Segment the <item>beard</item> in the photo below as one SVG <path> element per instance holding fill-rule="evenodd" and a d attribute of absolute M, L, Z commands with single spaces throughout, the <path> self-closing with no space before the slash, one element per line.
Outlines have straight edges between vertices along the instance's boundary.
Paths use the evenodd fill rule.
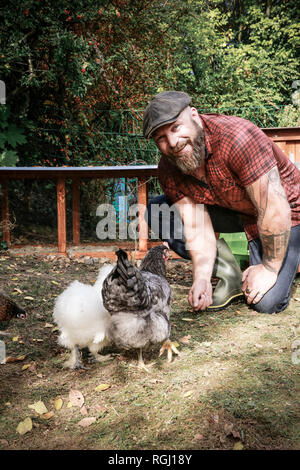
<path fill-rule="evenodd" d="M 170 163 L 176 166 L 181 172 L 185 174 L 189 174 L 193 173 L 196 169 L 200 167 L 205 158 L 205 146 L 204 131 L 197 123 L 193 123 L 194 127 L 196 131 L 196 135 L 194 139 L 186 138 L 182 138 L 178 143 L 174 149 L 174 153 L 178 152 L 186 146 L 184 145 L 190 144 L 192 148 L 192 153 L 186 152 L 179 156 L 172 153 L 164 154 Z"/>

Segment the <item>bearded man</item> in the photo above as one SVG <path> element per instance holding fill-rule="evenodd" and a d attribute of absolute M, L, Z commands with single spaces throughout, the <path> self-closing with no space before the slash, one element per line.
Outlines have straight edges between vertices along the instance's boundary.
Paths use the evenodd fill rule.
<path fill-rule="evenodd" d="M 147 209 L 147 221 L 151 228 L 158 227 L 158 236 L 183 258 L 193 260 L 193 283 L 189 293 L 189 303 L 196 310 L 225 308 L 234 298 L 244 296 L 251 307 L 260 312 L 273 313 L 283 311 L 289 303 L 291 286 L 297 272 L 300 261 L 300 172 L 281 150 L 254 124 L 242 118 L 217 114 L 199 114 L 186 93 L 175 91 L 167 91 L 152 97 L 144 113 L 143 131 L 145 138 L 153 138 L 162 155 L 158 167 L 158 178 L 164 194 L 151 199 Z M 215 232 L 231 233 L 245 231 L 249 243 L 250 265 L 242 274 L 231 251 L 223 239 L 216 240 Z M 167 237 L 163 232 L 162 227 L 164 220 L 161 212 L 154 211 L 154 207 L 161 207 L 167 205 L 176 208 L 177 214 L 170 211 L 171 229 Z M 213 293 L 211 282 L 212 275 L 220 279 Z M 182 223 L 184 228 L 184 234 L 176 237 L 177 228 Z"/>

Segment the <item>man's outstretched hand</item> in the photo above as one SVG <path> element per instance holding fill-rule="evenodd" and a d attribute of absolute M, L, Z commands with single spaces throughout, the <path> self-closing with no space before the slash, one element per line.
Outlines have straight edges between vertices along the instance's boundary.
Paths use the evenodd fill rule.
<path fill-rule="evenodd" d="M 195 311 L 201 310 L 205 310 L 208 306 L 212 304 L 212 287 L 211 282 L 204 279 L 194 281 L 189 293 L 188 299 L 190 304 Z"/>
<path fill-rule="evenodd" d="M 243 274 L 242 281 L 243 281 L 242 290 L 246 298 L 248 304 L 254 304 L 258 303 L 269 290 L 273 287 L 277 280 L 277 273 L 274 272 L 268 269 L 262 264 L 251 266 L 246 269 Z"/>

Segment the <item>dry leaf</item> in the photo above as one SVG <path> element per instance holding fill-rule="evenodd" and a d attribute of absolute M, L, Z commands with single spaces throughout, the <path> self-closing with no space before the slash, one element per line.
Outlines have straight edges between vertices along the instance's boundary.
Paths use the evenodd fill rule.
<path fill-rule="evenodd" d="M 109 387 L 110 389 L 110 385 L 108 384 L 102 384 L 98 385 L 95 389 L 95 391 L 103 391 L 108 389 Z"/>
<path fill-rule="evenodd" d="M 54 402 L 54 406 L 57 411 L 61 409 L 63 404 L 63 400 L 62 399 L 58 397 L 59 398 L 56 398 Z"/>
<path fill-rule="evenodd" d="M 193 395 L 194 391 L 192 390 L 188 390 L 190 391 L 185 392 L 183 396 L 184 398 L 191 397 L 189 396 Z"/>
<path fill-rule="evenodd" d="M 296 301 L 300 302 L 300 298 L 296 297 L 292 298 Z"/>
<path fill-rule="evenodd" d="M 23 294 L 23 291 L 19 290 L 21 289 L 15 288 L 13 290 L 20 294 Z"/>
<path fill-rule="evenodd" d="M 241 441 L 240 441 L 236 443 L 235 443 L 233 447 L 233 450 L 243 450 L 244 447 Z"/>
<path fill-rule="evenodd" d="M 32 430 L 32 422 L 31 418 L 27 417 L 26 419 L 18 424 L 16 431 L 21 435 L 23 435 L 28 432 Z"/>
<path fill-rule="evenodd" d="M 18 280 L 18 277 L 14 277 L 13 276 L 12 281 L 14 281 Z"/>
<path fill-rule="evenodd" d="M 182 318 L 181 320 L 188 322 L 192 322 L 196 320 L 189 318 Z"/>
<path fill-rule="evenodd" d="M 12 338 L 13 343 L 14 342 L 17 342 L 19 340 L 19 336 L 16 336 Z"/>
<path fill-rule="evenodd" d="M 71 405 L 72 405 L 80 407 L 84 404 L 84 398 L 82 394 L 79 390 L 71 390 L 69 394 L 69 398 Z"/>
<path fill-rule="evenodd" d="M 27 300 L 34 300 L 34 298 L 30 296 L 25 296 L 24 299 Z"/>
<path fill-rule="evenodd" d="M 87 417 L 85 418 L 84 418 L 76 424 L 78 424 L 78 425 L 83 427 L 87 427 L 94 423 L 95 421 L 96 423 L 96 417 Z"/>
<path fill-rule="evenodd" d="M 51 411 L 46 413 L 45 413 L 41 415 L 41 419 L 42 418 L 47 420 L 51 418 L 55 415 L 53 411 Z"/>
<path fill-rule="evenodd" d="M 192 335 L 189 335 L 185 336 L 178 340 L 184 344 L 189 344 L 189 343 L 191 336 Z"/>
<path fill-rule="evenodd" d="M 8 356 L 5 361 L 5 363 L 9 363 L 14 362 L 23 361 L 25 359 L 26 355 L 22 355 L 24 356 L 12 357 L 14 356 Z"/>
<path fill-rule="evenodd" d="M 23 371 L 27 369 L 32 365 L 30 364 L 26 364 L 22 366 L 21 370 Z"/>
<path fill-rule="evenodd" d="M 46 328 L 53 328 L 54 326 L 54 325 L 50 323 L 47 323 L 43 326 Z"/>
<path fill-rule="evenodd" d="M 28 405 L 29 408 L 34 410 L 35 412 L 39 414 L 43 414 L 48 413 L 48 411 L 46 407 L 42 401 L 38 401 L 31 405 Z"/>
<path fill-rule="evenodd" d="M 80 408 L 80 412 L 83 416 L 87 416 L 88 414 L 88 412 L 85 405 L 84 405 Z"/>
<path fill-rule="evenodd" d="M 51 280 L 52 283 L 56 285 L 59 285 L 59 283 L 53 280 Z"/>

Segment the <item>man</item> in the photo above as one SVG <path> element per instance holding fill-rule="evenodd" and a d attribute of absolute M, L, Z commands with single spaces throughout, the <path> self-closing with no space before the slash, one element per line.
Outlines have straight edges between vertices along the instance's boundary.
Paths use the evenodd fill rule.
<path fill-rule="evenodd" d="M 148 224 L 153 223 L 152 213 L 155 204 L 175 204 L 184 226 L 184 237 L 176 239 L 175 235 L 176 215 L 172 220 L 171 234 L 167 238 L 162 235 L 162 217 L 159 218 L 159 236 L 168 242 L 172 249 L 183 257 L 193 261 L 193 282 L 189 295 L 189 302 L 195 310 L 225 306 L 235 297 L 244 294 L 248 303 L 259 312 L 271 313 L 283 311 L 289 303 L 291 286 L 297 272 L 300 261 L 300 172 L 278 147 L 254 124 L 241 118 L 214 114 L 198 114 L 196 108 L 190 106 L 191 99 L 185 92 L 167 91 L 153 97 L 145 110 L 143 130 L 146 138 L 153 138 L 162 155 L 158 168 L 158 176 L 164 195 L 153 198 L 148 207 Z M 215 232 L 239 232 L 244 230 L 249 241 L 250 265 L 243 274 L 242 278 L 233 256 L 228 247 L 216 240 Z M 223 279 L 219 287 L 219 298 L 212 293 L 211 278 L 212 274 Z"/>

